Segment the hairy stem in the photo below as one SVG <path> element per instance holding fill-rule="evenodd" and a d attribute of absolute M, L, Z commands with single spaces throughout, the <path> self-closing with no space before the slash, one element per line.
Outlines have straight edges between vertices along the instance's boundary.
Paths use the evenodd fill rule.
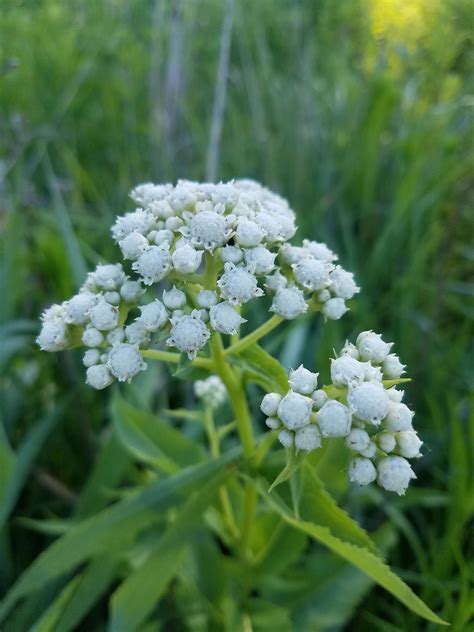
<path fill-rule="evenodd" d="M 283 318 L 277 315 L 272 317 L 262 325 L 246 336 L 226 349 L 224 353 L 226 355 L 239 353 L 251 345 L 259 340 L 283 322 Z"/>

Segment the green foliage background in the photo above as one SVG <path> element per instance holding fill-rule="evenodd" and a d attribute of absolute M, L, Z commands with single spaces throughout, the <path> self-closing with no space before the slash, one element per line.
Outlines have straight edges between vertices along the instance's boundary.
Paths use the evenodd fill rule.
<path fill-rule="evenodd" d="M 319 468 L 330 491 L 370 531 L 384 523 L 387 555 L 397 571 L 429 605 L 458 630 L 468 630 L 472 607 L 469 580 L 473 570 L 468 526 L 473 514 L 473 423 L 468 386 L 472 378 L 473 259 L 472 230 L 472 4 L 466 0 L 432 2 L 426 27 L 414 40 L 374 35 L 369 12 L 377 0 L 235 0 L 232 40 L 217 178 L 253 177 L 286 196 L 299 216 L 299 235 L 324 240 L 339 253 L 342 264 L 354 272 L 363 290 L 342 322 L 301 322 L 266 340 L 266 348 L 287 367 L 303 361 L 327 378 L 328 355 L 347 338 L 369 327 L 396 341 L 396 349 L 414 379 L 407 390 L 426 449 L 416 468 L 418 479 L 404 498 L 347 489 L 342 463 L 330 458 Z M 85 0 L 9 1 L 0 10 L 0 122 L 1 264 L 0 275 L 0 501 L 0 585 L 3 592 L 42 551 L 70 514 L 109 433 L 109 397 L 85 387 L 79 354 L 41 355 L 33 344 L 41 309 L 74 293 L 89 266 L 118 257 L 107 230 L 114 216 L 132 208 L 126 194 L 138 182 L 205 178 L 223 16 L 229 5 L 218 0 L 160 1 Z M 432 630 L 361 575 L 319 551 L 319 566 L 328 570 L 313 604 L 315 630 Z M 126 390 L 126 399 L 146 410 L 158 411 L 192 401 L 159 365 Z M 62 586 L 54 585 L 16 614 L 7 630 L 27 630 Z M 113 455 L 115 493 L 123 481 L 141 483 L 141 473 L 119 453 Z M 103 630 L 109 588 L 78 629 Z M 168 619 L 180 594 L 159 606 L 165 630 L 189 629 L 181 622 Z M 93 481 L 88 483 L 88 507 L 100 507 Z M 41 533 L 30 519 L 48 519 L 48 533 Z M 338 572 L 339 590 L 324 588 Z M 267 630 L 261 612 L 254 629 Z M 208 577 L 211 593 L 217 578 Z M 305 569 L 313 582 L 315 569 Z"/>

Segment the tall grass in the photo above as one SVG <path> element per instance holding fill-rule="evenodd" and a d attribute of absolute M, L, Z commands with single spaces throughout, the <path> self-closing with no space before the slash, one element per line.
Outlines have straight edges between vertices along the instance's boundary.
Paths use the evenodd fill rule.
<path fill-rule="evenodd" d="M 469 412 L 469 384 L 472 374 L 469 321 L 472 317 L 472 226 L 469 213 L 473 200 L 469 177 L 472 160 L 470 105 L 472 55 L 469 2 L 461 0 L 434 3 L 428 31 L 411 40 L 374 37 L 368 2 L 234 0 L 232 23 L 218 0 L 140 2 L 42 0 L 35 3 L 6 2 L 1 17 L 0 133 L 1 215 L 0 325 L 1 415 L 4 431 L 14 449 L 1 458 L 17 458 L 21 466 L 8 524 L 0 533 L 0 584 L 5 588 L 45 546 L 47 536 L 27 531 L 18 518 L 65 517 L 94 460 L 99 435 L 108 428 L 105 398 L 84 387 L 79 358 L 40 356 L 32 344 L 38 314 L 48 303 L 64 299 L 79 285 L 88 266 L 116 255 L 107 232 L 112 217 L 128 208 L 127 191 L 135 182 L 205 178 L 206 158 L 217 179 L 252 176 L 286 195 L 298 214 L 301 232 L 326 241 L 340 252 L 342 263 L 355 272 L 363 291 L 345 320 L 310 329 L 306 322 L 272 341 L 272 349 L 288 365 L 300 355 L 311 366 L 364 324 L 397 341 L 397 350 L 415 380 L 408 390 L 428 452 L 417 468 L 419 481 L 403 500 L 387 502 L 375 494 L 349 494 L 339 486 L 340 495 L 362 519 L 377 525 L 388 515 L 397 536 L 389 555 L 427 602 L 458 630 L 465 630 L 473 610 L 467 583 L 473 568 L 469 559 L 467 526 L 473 513 L 474 422 Z M 338 616 L 332 601 L 316 606 L 321 629 L 420 630 L 413 616 L 376 590 Z M 140 395 L 132 389 L 131 397 L 168 406 L 167 396 L 158 384 L 167 378 L 157 372 L 142 381 Z M 28 629 L 28 616 L 19 612 L 10 630 Z M 92 613 L 88 629 L 100 629 L 101 609 Z M 361 599 L 366 589 L 355 575 L 352 586 Z M 229 62 L 221 61 L 231 23 Z M 337 489 L 340 478 L 337 467 L 327 467 Z M 45 435 L 31 434 L 43 423 Z"/>

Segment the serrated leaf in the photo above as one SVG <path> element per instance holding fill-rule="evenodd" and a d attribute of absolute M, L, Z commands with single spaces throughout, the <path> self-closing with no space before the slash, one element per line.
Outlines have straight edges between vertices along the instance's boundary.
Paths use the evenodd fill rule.
<path fill-rule="evenodd" d="M 329 527 L 334 535 L 348 541 L 373 551 L 376 551 L 374 543 L 368 534 L 351 518 L 347 512 L 340 508 L 335 500 L 326 490 L 323 483 L 309 463 L 304 463 L 302 470 L 303 484 L 300 503 L 302 519 L 323 526 Z"/>
<path fill-rule="evenodd" d="M 434 613 L 412 590 L 400 577 L 395 574 L 383 560 L 367 549 L 345 541 L 333 535 L 328 527 L 319 526 L 303 520 L 299 520 L 293 517 L 289 508 L 275 495 L 268 494 L 263 485 L 257 485 L 260 494 L 266 503 L 284 519 L 286 523 L 309 536 L 358 568 L 395 597 L 408 608 L 420 616 L 428 620 L 441 625 L 450 625 Z"/>
<path fill-rule="evenodd" d="M 127 578 L 114 593 L 111 600 L 111 620 L 109 626 L 110 632 L 128 632 L 135 629 L 144 621 L 155 606 L 166 589 L 167 585 L 177 571 L 182 561 L 186 545 L 192 532 L 200 527 L 200 518 L 203 512 L 213 500 L 219 488 L 229 476 L 229 471 L 220 471 L 215 474 L 207 484 L 191 497 L 185 504 L 161 538 L 158 546 L 141 566 L 131 574 Z"/>
<path fill-rule="evenodd" d="M 20 577 L 0 604 L 0 619 L 4 618 L 18 600 L 67 572 L 71 572 L 77 565 L 99 552 L 105 552 L 121 543 L 129 543 L 139 531 L 156 519 L 165 511 L 182 501 L 182 498 L 198 488 L 215 473 L 224 470 L 236 463 L 241 453 L 241 448 L 228 452 L 220 457 L 188 468 L 171 477 L 157 481 L 139 493 L 134 494 L 74 526 L 62 537 L 41 554 Z"/>
<path fill-rule="evenodd" d="M 288 392 L 288 377 L 286 372 L 279 362 L 258 345 L 255 343 L 239 353 L 228 355 L 230 362 L 238 365 L 246 372 L 248 380 L 257 383 L 268 391 L 274 391 L 282 394 Z"/>
<path fill-rule="evenodd" d="M 270 486 L 268 490 L 269 493 L 275 488 L 282 483 L 289 479 L 298 468 L 299 468 L 303 461 L 305 456 L 305 453 L 301 451 L 297 451 L 294 446 L 286 450 L 287 456 L 287 461 L 286 465 Z"/>

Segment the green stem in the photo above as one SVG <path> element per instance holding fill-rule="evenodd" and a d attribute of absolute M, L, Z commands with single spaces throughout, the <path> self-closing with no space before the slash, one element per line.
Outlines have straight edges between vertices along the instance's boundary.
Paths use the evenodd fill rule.
<path fill-rule="evenodd" d="M 255 343 L 283 322 L 283 318 L 277 315 L 272 317 L 262 325 L 246 336 L 226 349 L 224 353 L 226 355 L 239 353 L 249 346 Z"/>
<path fill-rule="evenodd" d="M 217 276 L 219 268 L 217 257 L 207 251 L 205 254 L 205 262 L 204 285 L 206 289 L 213 290 L 215 289 L 217 280 Z"/>
<path fill-rule="evenodd" d="M 158 350 L 147 349 L 145 350 L 141 350 L 142 357 L 147 358 L 153 360 L 157 360 L 177 364 L 179 364 L 181 360 L 180 354 L 176 353 Z M 211 359 L 205 358 L 197 357 L 191 362 L 194 366 L 211 370 L 213 369 L 214 365 Z"/>
<path fill-rule="evenodd" d="M 250 415 L 247 404 L 245 391 L 226 360 L 221 338 L 218 333 L 214 333 L 211 340 L 215 370 L 219 375 L 226 386 L 235 415 L 237 423 L 238 430 L 245 456 L 249 460 L 252 456 L 254 451 L 255 445 Z"/>
<path fill-rule="evenodd" d="M 240 538 L 240 533 L 236 523 L 230 498 L 226 486 L 222 486 L 219 490 L 219 496 L 224 520 L 228 528 L 234 539 L 239 540 Z M 211 455 L 216 458 L 220 456 L 220 443 L 218 434 L 215 426 L 212 408 L 206 407 L 204 411 L 204 424 L 208 437 Z"/>

